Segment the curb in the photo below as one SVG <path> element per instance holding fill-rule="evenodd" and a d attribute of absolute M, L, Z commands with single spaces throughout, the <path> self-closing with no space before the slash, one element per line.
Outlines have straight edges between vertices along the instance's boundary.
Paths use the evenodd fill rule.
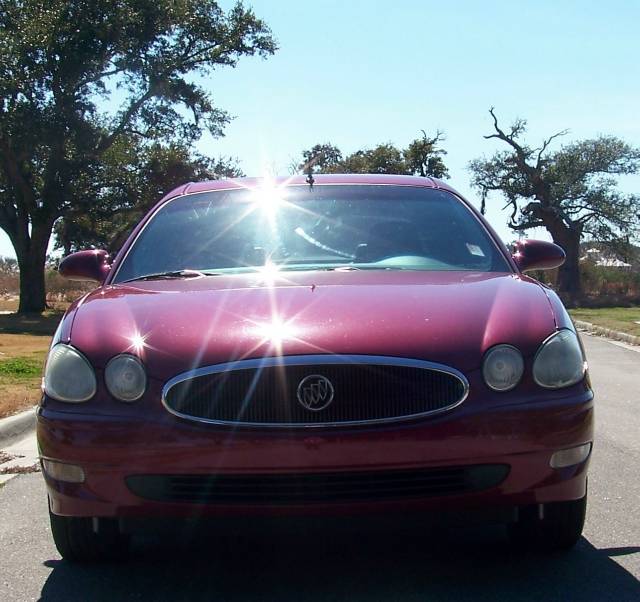
<path fill-rule="evenodd" d="M 30 431 L 35 429 L 36 423 L 35 407 L 15 415 L 0 420 L 0 447 L 5 445 L 13 440 L 26 435 Z"/>
<path fill-rule="evenodd" d="M 583 330 L 589 333 L 598 335 L 615 340 L 624 342 L 633 345 L 640 346 L 640 337 L 617 331 L 607 328 L 592 324 L 592 323 L 580 321 L 574 321 L 576 328 L 580 330 Z"/>

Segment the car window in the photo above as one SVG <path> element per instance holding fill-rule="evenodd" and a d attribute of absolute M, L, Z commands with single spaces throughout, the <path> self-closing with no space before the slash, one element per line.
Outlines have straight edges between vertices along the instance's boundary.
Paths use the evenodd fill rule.
<path fill-rule="evenodd" d="M 360 185 L 322 185 L 314 187 L 300 186 L 215 191 L 179 197 L 167 203 L 153 216 L 139 235 L 122 263 L 114 281 L 120 282 L 150 274 L 188 269 L 222 271 L 239 271 L 257 269 L 269 263 L 276 264 L 281 269 L 327 269 L 345 267 L 368 269 L 510 271 L 508 264 L 478 219 L 464 203 L 446 191 L 416 187 Z"/>

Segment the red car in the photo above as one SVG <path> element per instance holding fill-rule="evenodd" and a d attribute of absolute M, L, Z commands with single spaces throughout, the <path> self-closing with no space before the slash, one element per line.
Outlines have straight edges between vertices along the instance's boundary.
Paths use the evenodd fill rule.
<path fill-rule="evenodd" d="M 550 242 L 520 241 L 512 255 L 478 212 L 454 190 L 438 180 L 403 176 L 321 175 L 271 181 L 247 179 L 186 184 L 170 193 L 142 220 L 113 261 L 104 251 L 82 251 L 63 259 L 59 271 L 68 278 L 98 281 L 99 287 L 70 306 L 55 335 L 46 365 L 37 427 L 54 540 L 63 557 L 79 561 L 118 557 L 126 551 L 129 536 L 145 519 L 216 518 L 221 526 L 251 517 L 263 521 L 279 517 L 401 517 L 406 520 L 454 516 L 506 523 L 515 542 L 547 549 L 569 548 L 579 539 L 585 517 L 588 463 L 593 441 L 593 398 L 581 342 L 557 294 L 522 272 L 560 266 L 565 253 Z"/>

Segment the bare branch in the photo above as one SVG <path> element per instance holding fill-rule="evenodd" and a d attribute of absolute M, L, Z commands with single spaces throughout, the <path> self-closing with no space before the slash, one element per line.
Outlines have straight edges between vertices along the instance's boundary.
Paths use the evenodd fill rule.
<path fill-rule="evenodd" d="M 541 163 L 542 155 L 547 148 L 554 139 L 564 136 L 568 134 L 570 130 L 569 129 L 565 129 L 558 132 L 550 136 L 550 137 L 543 141 L 543 143 L 537 154 L 536 167 L 540 168 Z"/>
<path fill-rule="evenodd" d="M 509 202 L 502 207 L 503 212 L 507 207 L 511 206 L 512 208 L 511 214 L 509 220 L 510 222 L 514 222 L 517 213 L 518 207 L 517 202 L 514 200 L 509 200 Z"/>
<path fill-rule="evenodd" d="M 595 217 L 605 217 L 603 216 L 599 212 L 593 211 L 588 213 L 587 213 L 575 220 L 576 222 L 584 224 L 585 223 L 589 221 Z"/>
<path fill-rule="evenodd" d="M 422 132 L 424 141 L 430 144 L 434 145 L 439 142 L 446 140 L 445 134 L 441 129 L 436 130 L 435 136 L 433 138 L 429 138 L 425 130 L 421 129 L 420 131 Z"/>
<path fill-rule="evenodd" d="M 541 221 L 531 221 L 523 223 L 517 223 L 510 220 L 508 227 L 513 230 L 520 231 L 526 230 L 531 228 L 540 227 L 544 227 L 544 223 Z"/>
<path fill-rule="evenodd" d="M 519 160 L 525 161 L 526 157 L 526 153 L 522 147 L 513 139 L 513 131 L 511 135 L 505 134 L 498 124 L 498 120 L 493 107 L 491 107 L 489 111 L 493 119 L 495 131 L 498 133 L 484 136 L 485 139 L 489 139 L 494 138 L 499 139 L 507 143 L 515 150 Z"/>

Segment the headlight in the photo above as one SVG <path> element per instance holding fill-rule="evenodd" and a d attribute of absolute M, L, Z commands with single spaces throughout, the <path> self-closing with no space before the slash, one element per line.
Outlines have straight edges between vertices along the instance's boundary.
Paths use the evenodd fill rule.
<path fill-rule="evenodd" d="M 524 369 L 524 362 L 521 353 L 515 347 L 503 344 L 495 346 L 488 351 L 485 356 L 482 368 L 483 377 L 487 385 L 493 390 L 503 392 L 513 389 L 519 382 L 522 376 Z"/>
<path fill-rule="evenodd" d="M 144 393 L 146 386 L 146 375 L 144 367 L 138 358 L 132 355 L 126 354 L 122 354 L 111 359 L 107 365 L 105 371 L 105 380 L 107 388 L 112 395 L 119 400 L 127 402 L 132 402 L 140 398 Z"/>
<path fill-rule="evenodd" d="M 555 389 L 569 386 L 575 384 L 584 378 L 585 370 L 585 362 L 577 336 L 573 331 L 564 328 L 548 338 L 540 347 L 536 355 L 533 366 L 533 376 L 536 383 L 542 387 Z"/>
<path fill-rule="evenodd" d="M 88 360 L 76 349 L 68 345 L 59 343 L 52 348 L 47 359 L 44 378 L 44 391 L 48 396 L 60 401 L 74 403 L 88 401 L 96 393 L 96 379 L 94 371 Z"/>

